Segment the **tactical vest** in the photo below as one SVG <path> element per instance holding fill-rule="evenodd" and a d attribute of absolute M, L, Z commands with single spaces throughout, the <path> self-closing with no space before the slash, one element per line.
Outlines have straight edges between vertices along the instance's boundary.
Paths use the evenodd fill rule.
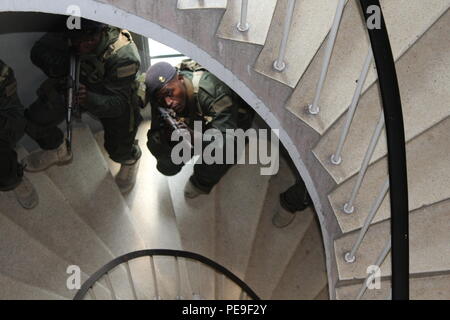
<path fill-rule="evenodd" d="M 126 30 L 118 30 L 113 28 L 105 32 L 103 42 L 99 46 L 98 52 L 90 55 L 83 55 L 81 58 L 81 79 L 94 86 L 103 82 L 105 77 L 105 62 L 116 54 L 122 48 L 132 43 L 133 42 L 131 34 Z M 131 64 L 117 69 L 117 78 L 122 78 L 130 76 L 138 72 L 139 66 L 135 64 Z M 111 43 L 111 38 L 115 38 L 115 33 L 119 33 L 115 42 Z"/>

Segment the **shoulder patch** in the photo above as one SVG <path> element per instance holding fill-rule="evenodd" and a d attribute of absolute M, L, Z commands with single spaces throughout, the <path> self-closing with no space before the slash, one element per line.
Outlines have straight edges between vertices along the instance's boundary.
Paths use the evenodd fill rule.
<path fill-rule="evenodd" d="M 117 77 L 119 78 L 123 78 L 135 75 L 138 70 L 138 68 L 136 64 L 131 64 L 126 66 L 120 67 L 117 70 Z"/>
<path fill-rule="evenodd" d="M 226 95 L 221 98 L 213 103 L 212 107 L 213 109 L 216 113 L 220 113 L 222 112 L 233 105 L 233 102 L 230 96 Z"/>

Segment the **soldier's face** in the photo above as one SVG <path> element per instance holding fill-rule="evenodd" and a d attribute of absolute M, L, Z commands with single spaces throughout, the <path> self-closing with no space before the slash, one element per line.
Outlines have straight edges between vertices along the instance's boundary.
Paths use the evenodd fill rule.
<path fill-rule="evenodd" d="M 182 76 L 178 75 L 179 76 L 168 83 L 158 92 L 157 97 L 164 105 L 165 107 L 174 111 L 179 114 L 185 109 L 186 105 L 186 98 L 187 98 L 185 85 L 184 84 L 184 80 Z"/>
<path fill-rule="evenodd" d="M 101 33 L 96 33 L 98 34 L 82 36 L 77 38 L 72 39 L 72 45 L 77 52 L 78 53 L 82 55 L 85 54 L 89 54 L 95 51 L 101 40 Z"/>

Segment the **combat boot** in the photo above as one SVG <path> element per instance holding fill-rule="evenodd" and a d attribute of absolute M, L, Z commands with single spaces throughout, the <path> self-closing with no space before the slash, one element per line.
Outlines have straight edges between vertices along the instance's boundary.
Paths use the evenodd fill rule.
<path fill-rule="evenodd" d="M 39 200 L 38 195 L 34 187 L 27 177 L 23 176 L 21 183 L 13 190 L 17 200 L 23 208 L 28 209 L 32 209 L 38 205 Z"/>
<path fill-rule="evenodd" d="M 184 194 L 186 198 L 193 199 L 203 194 L 207 194 L 207 193 L 199 189 L 189 180 L 188 180 L 185 186 L 184 190 Z"/>
<path fill-rule="evenodd" d="M 73 158 L 73 153 L 69 152 L 67 148 L 66 143 L 62 143 L 57 149 L 49 150 L 42 150 L 32 153 L 24 159 L 25 171 L 30 172 L 38 172 L 43 171 L 49 168 L 54 165 L 62 166 L 70 163 Z"/>
<path fill-rule="evenodd" d="M 131 191 L 135 184 L 140 162 L 139 158 L 138 160 L 132 160 L 122 163 L 120 170 L 116 176 L 115 180 L 122 194 L 125 194 Z"/>

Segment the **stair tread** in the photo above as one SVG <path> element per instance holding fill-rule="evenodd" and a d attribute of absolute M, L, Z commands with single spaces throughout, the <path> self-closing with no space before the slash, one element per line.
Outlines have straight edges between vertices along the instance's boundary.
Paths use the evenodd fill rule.
<path fill-rule="evenodd" d="M 210 195 L 201 195 L 194 199 L 186 199 L 184 196 L 184 186 L 193 172 L 193 164 L 186 164 L 180 173 L 172 177 L 168 177 L 172 201 L 176 215 L 176 221 L 180 235 L 182 245 L 184 250 L 200 254 L 214 260 L 215 258 L 215 250 L 214 246 L 215 242 L 215 220 L 214 216 L 215 200 L 215 195 L 213 191 Z M 211 269 L 190 263 L 188 266 L 190 277 L 194 292 L 199 293 L 202 298 L 211 299 L 214 297 L 214 274 Z"/>
<path fill-rule="evenodd" d="M 440 275 L 438 276 L 431 276 L 416 278 L 410 278 L 410 300 L 450 300 L 450 275 Z M 380 289 L 374 290 L 367 290 L 361 299 L 365 300 L 377 300 L 386 299 L 390 296 L 391 280 L 382 280 Z M 353 285 L 340 287 L 336 289 L 338 300 L 354 300 L 358 294 L 362 284 Z"/>
<path fill-rule="evenodd" d="M 62 259 L 31 237 L 22 229 L 10 220 L 4 215 L 0 213 L 0 233 L 1 237 L 0 246 L 0 273 L 3 275 L 28 285 L 53 292 L 66 298 L 71 298 L 75 295 L 76 291 L 70 291 L 66 286 L 66 282 L 69 276 L 66 271 L 70 263 Z M 10 195 L 0 194 L 1 199 Z M 82 281 L 86 280 L 86 276 L 82 274 Z"/>
<path fill-rule="evenodd" d="M 303 239 L 297 248 L 282 277 L 272 294 L 271 299 L 278 300 L 312 300 L 322 291 L 327 282 L 327 274 L 323 244 L 320 228 L 317 222 L 312 222 Z"/>
<path fill-rule="evenodd" d="M 450 92 L 447 87 L 450 82 L 450 42 L 442 41 L 448 34 L 447 26 L 450 22 L 450 10 L 398 61 L 396 67 L 399 80 L 399 85 L 403 107 L 403 113 L 406 141 L 410 141 L 450 115 L 450 109 L 447 102 L 450 101 Z M 350 131 L 342 152 L 342 163 L 338 166 L 331 164 L 330 158 L 335 151 L 346 117 L 340 118 L 327 132 L 321 139 L 318 145 L 313 152 L 337 183 L 341 183 L 359 171 L 366 150 L 381 112 L 378 86 L 372 86 L 361 99 L 355 114 Z M 372 159 L 372 163 L 384 156 L 387 152 L 385 133 L 383 131 Z M 425 106 L 432 105 L 431 109 Z"/>
<path fill-rule="evenodd" d="M 113 259 L 113 255 L 109 251 L 102 241 L 96 236 L 95 232 L 82 221 L 76 214 L 65 198 L 47 176 L 43 173 L 35 173 L 26 175 L 32 183 L 36 190 L 39 196 L 39 205 L 32 210 L 23 209 L 17 202 L 15 197 L 3 197 L 2 202 L 3 214 L 19 226 L 35 239 L 62 258 L 79 266 L 85 272 L 91 274 L 95 272 L 100 267 Z M 25 152 L 18 150 L 19 155 Z"/>
<path fill-rule="evenodd" d="M 450 151 L 450 142 L 447 135 L 450 130 L 450 118 L 447 118 L 420 136 L 408 143 L 406 147 L 408 178 L 409 206 L 410 211 L 450 198 L 450 184 L 448 155 Z M 349 179 L 330 194 L 329 198 L 341 228 L 344 233 L 361 228 L 373 202 L 379 190 L 388 176 L 387 165 L 387 160 L 384 158 L 369 167 L 354 205 L 356 211 L 350 215 L 343 213 L 342 209 L 352 190 L 356 177 Z M 390 202 L 388 194 L 383 201 L 379 210 L 374 219 L 374 223 L 388 219 L 390 215 Z"/>
<path fill-rule="evenodd" d="M 6 276 L 0 274 L 0 286 L 3 290 L 0 290 L 0 300 L 65 300 L 68 299 L 59 295 L 48 291 L 41 288 L 31 286 Z"/>
<path fill-rule="evenodd" d="M 178 0 L 177 7 L 177 8 L 181 10 L 196 9 L 226 9 L 227 7 L 227 0 L 207 0 L 209 1 L 201 0 Z"/>
<path fill-rule="evenodd" d="M 103 157 L 89 129 L 85 126 L 74 128 L 75 142 L 73 146 L 74 159 L 70 165 L 59 167 L 53 167 L 46 171 L 53 182 L 60 190 L 77 213 L 98 235 L 116 256 L 144 248 L 144 244 L 138 235 L 132 222 L 128 207 L 127 207 Z"/>
<path fill-rule="evenodd" d="M 263 5 L 261 5 L 261 1 L 255 0 L 250 0 L 248 3 L 248 13 L 247 20 L 250 27 L 248 31 L 242 32 L 237 29 L 237 24 L 239 23 L 241 15 L 241 1 L 229 1 L 227 9 L 222 19 L 217 32 L 217 37 L 236 41 L 246 42 L 259 45 L 264 45 L 269 29 L 274 11 L 276 6 L 277 0 L 265 0 Z M 264 16 L 264 19 L 259 18 Z"/>
<path fill-rule="evenodd" d="M 450 239 L 450 199 L 442 202 L 420 209 L 410 213 L 409 220 L 410 229 L 409 233 L 410 243 L 410 273 L 414 274 L 449 271 L 450 269 L 450 246 L 448 246 Z M 359 250 L 356 255 L 356 262 L 349 264 L 344 261 L 343 257 L 345 252 L 349 251 L 358 236 L 357 231 L 343 236 L 335 241 L 335 250 L 336 254 L 340 280 L 363 279 L 367 276 L 366 268 L 374 263 L 378 256 L 381 252 L 390 234 L 390 221 L 385 221 L 370 227 L 363 241 Z M 382 276 L 386 276 L 390 275 L 391 258 L 389 253 L 381 267 L 381 272 Z"/>
<path fill-rule="evenodd" d="M 319 133 L 322 134 L 343 114 L 350 104 L 356 87 L 356 81 L 360 74 L 364 61 L 369 49 L 369 41 L 365 25 L 361 20 L 360 7 L 356 1 L 350 1 L 345 9 L 329 70 L 319 103 L 320 111 L 319 115 L 312 115 L 306 111 L 306 106 L 312 103 L 314 99 L 317 83 L 321 72 L 325 46 L 323 45 L 302 78 L 286 105 L 289 110 Z M 386 23 L 389 27 L 389 33 L 394 57 L 396 61 L 423 35 L 450 6 L 450 0 L 427 2 L 420 0 L 401 0 L 397 1 L 381 1 Z M 376 71 L 372 67 L 366 80 L 364 92 L 376 79 Z M 402 12 L 401 16 L 397 12 Z M 416 21 L 412 25 L 411 21 Z"/>
<path fill-rule="evenodd" d="M 270 299 L 271 293 L 275 288 L 291 258 L 303 237 L 314 217 L 314 212 L 310 209 L 301 212 L 297 212 L 294 221 L 287 227 L 280 229 L 273 226 L 272 221 L 272 217 L 280 207 L 279 202 L 279 195 L 290 187 L 295 183 L 295 179 L 284 159 L 280 159 L 280 172 L 271 178 L 264 205 L 254 242 L 250 258 L 246 272 L 245 282 L 256 292 L 261 299 Z"/>
<path fill-rule="evenodd" d="M 245 274 L 252 250 L 253 244 L 263 207 L 265 197 L 266 197 L 270 176 L 261 175 L 260 172 L 262 166 L 258 164 L 243 164 L 233 166 L 222 179 L 216 187 L 215 230 L 215 257 L 217 262 L 227 268 L 241 279 L 244 279 Z M 238 287 L 230 283 L 222 290 L 226 293 L 226 297 L 232 299 L 238 299 L 240 294 Z M 250 192 L 250 190 L 257 190 L 257 192 Z"/>
<path fill-rule="evenodd" d="M 142 122 L 136 135 L 142 152 L 139 169 L 134 188 L 127 194 L 123 196 L 125 200 L 133 218 L 136 222 L 136 229 L 145 243 L 145 248 L 158 249 L 171 249 L 178 250 L 182 249 L 180 237 L 178 231 L 167 178 L 157 171 L 156 166 L 156 159 L 150 153 L 146 145 L 147 139 L 147 133 L 150 127 L 150 121 Z M 160 297 L 174 300 L 177 294 L 175 286 L 175 282 L 163 280 L 162 279 L 167 279 L 174 275 L 175 270 L 174 265 L 174 261 L 164 258 L 157 258 L 154 262 L 161 280 L 160 287 Z M 116 163 L 110 159 L 103 145 L 104 140 L 103 131 L 96 134 L 95 138 L 103 155 L 108 163 L 111 172 L 114 177 L 120 169 L 120 164 Z M 185 297 L 191 294 L 190 284 L 187 280 L 186 268 L 181 268 L 183 279 L 183 296 Z M 147 292 L 153 292 L 151 278 L 146 284 L 142 283 Z M 150 275 L 149 263 L 146 259 L 142 262 Z"/>
<path fill-rule="evenodd" d="M 255 65 L 255 70 L 260 73 L 289 86 L 295 88 L 297 84 L 324 40 L 331 27 L 338 0 L 305 0 L 296 2 L 289 38 L 286 49 L 286 56 L 284 60 L 286 64 L 286 68 L 283 72 L 279 72 L 273 69 L 273 63 L 278 57 L 280 42 L 282 38 L 287 5 L 288 1 L 278 1 L 277 4 L 265 45 L 258 58 Z"/>

